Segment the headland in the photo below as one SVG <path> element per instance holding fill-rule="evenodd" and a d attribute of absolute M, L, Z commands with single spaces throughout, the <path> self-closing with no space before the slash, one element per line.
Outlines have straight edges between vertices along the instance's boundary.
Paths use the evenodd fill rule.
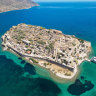
<path fill-rule="evenodd" d="M 32 0 L 0 0 L 0 13 L 14 10 L 26 9 L 30 8 L 34 6 L 38 6 L 40 5 L 36 3 Z"/>

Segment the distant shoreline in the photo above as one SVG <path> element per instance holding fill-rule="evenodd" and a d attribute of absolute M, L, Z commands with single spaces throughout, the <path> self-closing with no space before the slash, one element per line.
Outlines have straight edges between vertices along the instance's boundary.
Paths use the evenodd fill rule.
<path fill-rule="evenodd" d="M 0 12 L 0 14 L 3 13 L 5 13 L 15 11 L 23 10 L 32 9 L 30 8 L 41 6 L 39 5 L 36 5 L 32 6 L 28 8 L 19 9 L 6 11 L 2 12 Z"/>

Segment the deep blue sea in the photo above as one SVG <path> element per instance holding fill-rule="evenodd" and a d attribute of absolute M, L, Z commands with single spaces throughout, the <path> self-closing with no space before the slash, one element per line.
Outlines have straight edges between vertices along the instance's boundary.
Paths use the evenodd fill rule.
<path fill-rule="evenodd" d="M 70 81 L 65 83 L 61 83 L 56 81 L 51 77 L 50 73 L 46 70 L 37 66 L 33 66 L 26 62 L 20 58 L 19 58 L 13 54 L 8 52 L 3 52 L 1 48 L 1 44 L 0 45 L 0 96 L 96 96 L 96 64 L 87 62 L 82 63 L 78 69 L 80 70 L 80 73 L 76 81 Z M 52 3 L 40 3 L 39 2 L 40 6 L 28 9 L 12 11 L 8 12 L 0 13 L 0 37 L 8 30 L 13 26 L 16 25 L 20 23 L 25 23 L 29 24 L 42 26 L 49 29 L 55 29 L 63 31 L 64 34 L 73 35 L 77 36 L 77 37 L 91 42 L 92 44 L 92 51 L 89 57 L 96 56 L 96 2 L 73 2 L 67 3 L 69 2 L 63 3 L 54 3 L 50 2 Z M 1 39 L 0 42 L 1 43 Z"/>

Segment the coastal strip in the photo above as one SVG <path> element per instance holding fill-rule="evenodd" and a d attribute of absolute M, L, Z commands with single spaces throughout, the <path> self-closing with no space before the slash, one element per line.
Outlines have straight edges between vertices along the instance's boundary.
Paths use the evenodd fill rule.
<path fill-rule="evenodd" d="M 0 0 L 0 13 L 5 12 L 6 12 L 10 11 L 15 10 L 28 9 L 35 6 L 39 6 L 40 5 L 36 3 L 32 0 L 6 0 L 8 1 L 4 0 Z"/>

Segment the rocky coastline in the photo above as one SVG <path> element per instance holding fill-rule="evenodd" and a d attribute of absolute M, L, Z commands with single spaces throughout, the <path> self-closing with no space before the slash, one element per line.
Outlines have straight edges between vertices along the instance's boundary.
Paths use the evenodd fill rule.
<path fill-rule="evenodd" d="M 40 5 L 31 0 L 6 0 L 8 1 L 4 0 L 0 0 L 0 13 L 9 11 L 16 10 L 27 9 L 35 6 L 39 6 Z"/>

